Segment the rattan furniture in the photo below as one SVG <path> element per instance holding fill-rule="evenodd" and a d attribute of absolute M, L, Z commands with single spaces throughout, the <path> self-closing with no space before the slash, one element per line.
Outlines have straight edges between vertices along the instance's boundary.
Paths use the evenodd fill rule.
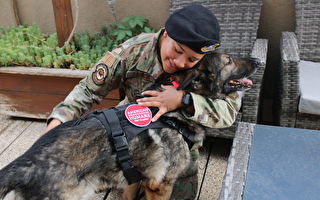
<path fill-rule="evenodd" d="M 311 114 L 302 113 L 298 112 L 298 107 L 300 95 L 299 86 L 299 65 L 300 59 L 303 60 L 316 62 L 320 62 L 320 1 L 316 0 L 295 0 L 296 20 L 296 25 L 295 32 L 283 32 L 281 40 L 281 76 L 279 86 L 280 84 L 280 101 L 277 102 L 281 105 L 277 107 L 276 111 L 280 111 L 275 115 L 279 117 L 279 123 L 281 126 L 314 129 L 320 130 L 320 116 Z M 317 83 L 314 84 L 314 92 L 318 93 Z"/>
<path fill-rule="evenodd" d="M 318 166 L 320 159 L 319 153 L 320 131 L 274 126 L 258 125 L 250 123 L 246 123 L 240 122 L 237 129 L 228 161 L 227 170 L 225 175 L 220 193 L 219 200 L 238 200 L 291 199 L 319 199 L 320 191 L 320 183 L 319 179 L 320 175 L 320 170 Z"/>
<path fill-rule="evenodd" d="M 207 135 L 228 138 L 234 138 L 236 127 L 238 122 L 241 121 L 256 123 L 258 115 L 258 109 L 260 94 L 260 90 L 265 67 L 267 52 L 267 39 L 257 39 L 257 31 L 259 23 L 260 13 L 262 4 L 262 0 L 214 0 L 169 0 L 170 12 L 191 4 L 199 4 L 211 9 L 218 19 L 221 27 L 221 45 L 220 51 L 239 57 L 247 57 L 252 56 L 260 59 L 262 63 L 259 69 L 251 78 L 254 83 L 252 89 L 246 92 L 243 98 L 242 107 L 237 119 L 233 126 L 229 128 L 219 129 L 208 129 Z"/>

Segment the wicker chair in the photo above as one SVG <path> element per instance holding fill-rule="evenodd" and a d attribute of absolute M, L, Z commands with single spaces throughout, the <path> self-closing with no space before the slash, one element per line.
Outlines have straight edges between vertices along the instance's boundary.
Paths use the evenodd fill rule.
<path fill-rule="evenodd" d="M 320 62 L 320 1 L 316 0 L 295 0 L 296 18 L 296 26 L 295 33 L 291 32 L 283 32 L 281 40 L 281 67 L 280 90 L 280 105 L 276 109 L 281 112 L 275 115 L 279 117 L 279 123 L 281 126 L 313 129 L 320 130 L 320 115 L 302 113 L 298 111 L 299 100 L 300 98 L 299 81 L 299 65 L 300 59 L 307 61 Z M 316 88 L 316 82 L 314 93 L 320 92 Z"/>
<path fill-rule="evenodd" d="M 262 61 L 262 65 L 251 79 L 254 83 L 254 86 L 244 95 L 242 105 L 242 110 L 239 114 L 236 122 L 231 128 L 217 129 L 208 129 L 208 135 L 212 136 L 228 138 L 234 138 L 236 127 L 238 122 L 241 121 L 256 123 L 258 115 L 258 109 L 260 94 L 260 90 L 265 67 L 267 52 L 267 39 L 257 39 L 257 31 L 259 23 L 260 13 L 262 4 L 262 0 L 214 0 L 170 0 L 170 12 L 191 4 L 199 4 L 211 9 L 218 19 L 221 27 L 221 39 L 222 47 L 220 49 L 224 52 L 237 57 L 246 57 L 250 56 L 258 58 Z"/>

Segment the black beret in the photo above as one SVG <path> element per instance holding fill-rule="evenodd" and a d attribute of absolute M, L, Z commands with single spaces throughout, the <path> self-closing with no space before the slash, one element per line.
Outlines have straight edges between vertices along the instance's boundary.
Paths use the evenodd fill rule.
<path fill-rule="evenodd" d="M 187 46 L 194 51 L 201 54 L 205 54 L 210 53 L 216 49 L 220 44 L 220 27 L 218 21 L 212 12 L 206 8 L 200 5 L 191 5 L 175 11 L 168 19 L 165 24 L 165 28 L 169 36 L 176 41 Z"/>

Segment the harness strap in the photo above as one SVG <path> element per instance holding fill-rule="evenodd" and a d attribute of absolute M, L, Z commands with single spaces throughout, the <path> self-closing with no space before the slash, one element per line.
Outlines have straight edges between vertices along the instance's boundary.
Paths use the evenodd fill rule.
<path fill-rule="evenodd" d="M 135 183 L 143 179 L 142 175 L 136 167 L 132 165 L 132 161 L 128 150 L 128 142 L 124 132 L 123 131 L 120 125 L 120 122 L 114 110 L 115 109 L 109 109 L 107 110 L 103 110 L 103 114 L 107 121 L 108 121 L 111 133 L 111 137 L 112 137 L 117 156 L 117 158 L 124 175 L 127 180 L 129 184 Z"/>
<path fill-rule="evenodd" d="M 191 148 L 194 143 L 196 143 L 195 137 L 195 133 L 192 131 L 190 131 L 190 130 L 186 124 L 180 121 L 175 118 L 168 117 L 162 116 L 160 119 L 165 123 L 169 125 L 171 128 L 175 129 L 183 136 L 189 147 L 189 149 Z"/>

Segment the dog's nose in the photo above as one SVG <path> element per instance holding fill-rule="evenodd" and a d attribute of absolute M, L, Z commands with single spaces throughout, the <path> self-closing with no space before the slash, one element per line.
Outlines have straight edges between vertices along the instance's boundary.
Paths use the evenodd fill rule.
<path fill-rule="evenodd" d="M 258 58 L 257 58 L 252 57 L 248 58 L 249 62 L 253 63 L 253 64 L 258 66 L 259 65 L 261 64 L 261 60 Z"/>

